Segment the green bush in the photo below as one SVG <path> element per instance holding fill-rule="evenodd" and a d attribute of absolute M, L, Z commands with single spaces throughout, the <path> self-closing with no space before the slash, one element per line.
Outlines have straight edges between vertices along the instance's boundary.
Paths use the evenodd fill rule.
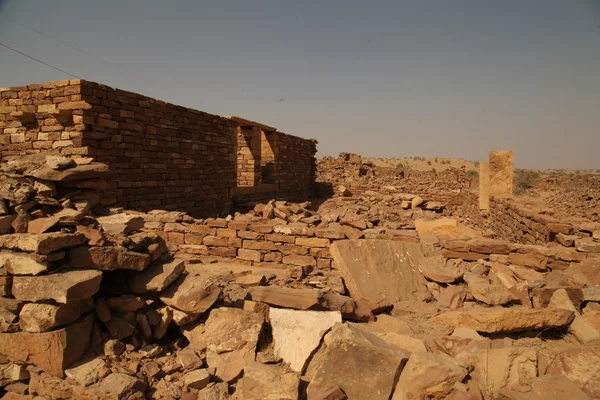
<path fill-rule="evenodd" d="M 514 178 L 516 193 L 519 194 L 528 189 L 533 188 L 536 182 L 540 175 L 538 172 L 530 170 L 517 169 L 514 174 Z"/>

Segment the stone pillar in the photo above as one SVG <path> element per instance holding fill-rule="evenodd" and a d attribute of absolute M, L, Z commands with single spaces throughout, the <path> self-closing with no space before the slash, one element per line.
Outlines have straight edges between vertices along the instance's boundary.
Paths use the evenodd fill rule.
<path fill-rule="evenodd" d="M 479 162 L 479 206 L 480 210 L 489 210 L 490 206 L 490 199 L 489 184 L 490 186 L 489 177 L 489 162 Z"/>
<path fill-rule="evenodd" d="M 237 161 L 238 167 L 237 180 L 238 186 L 258 186 L 261 181 L 261 132 L 260 128 L 254 127 L 241 127 L 238 137 L 237 146 Z"/>
<path fill-rule="evenodd" d="M 489 195 L 495 197 L 504 198 L 508 198 L 512 197 L 513 191 L 513 151 L 490 151 L 489 156 Z"/>

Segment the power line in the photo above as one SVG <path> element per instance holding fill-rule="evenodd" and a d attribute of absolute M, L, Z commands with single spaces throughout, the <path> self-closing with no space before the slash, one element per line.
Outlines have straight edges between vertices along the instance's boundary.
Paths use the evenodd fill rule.
<path fill-rule="evenodd" d="M 118 66 L 92 54 L 88 52 L 71 45 L 32 27 L 19 21 L 7 16 L 4 14 L 0 14 L 4 18 L 15 23 L 33 31 L 40 35 L 50 39 L 56 42 L 74 50 L 80 53 L 90 57 L 104 64 L 112 67 L 124 73 L 135 76 L 135 77 L 144 81 L 149 82 L 156 85 L 156 82 L 153 80 L 140 77 L 136 74 L 121 68 Z"/>
<path fill-rule="evenodd" d="M 66 74 L 72 77 L 80 79 L 79 78 L 79 77 L 66 71 L 54 66 L 36 58 L 31 56 L 11 47 L 0 42 L 0 45 L 24 56 L 40 63 L 44 65 Z"/>

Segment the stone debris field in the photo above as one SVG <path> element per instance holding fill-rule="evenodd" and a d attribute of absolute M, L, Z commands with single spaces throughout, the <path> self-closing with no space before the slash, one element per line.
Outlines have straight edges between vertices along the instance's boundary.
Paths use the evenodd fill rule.
<path fill-rule="evenodd" d="M 586 196 L 547 196 L 547 203 L 535 204 L 516 194 L 512 151 L 490 151 L 489 161 L 477 163 L 477 172 L 448 166 L 439 171 L 415 170 L 403 165 L 381 166 L 350 153 L 315 159 L 317 141 L 284 134 L 273 127 L 238 117 L 220 117 L 86 81 L 74 80 L 0 89 L 0 399 L 344 400 L 489 399 L 524 400 L 600 399 L 600 180 L 586 179 Z M 539 179 L 532 192 L 552 187 L 555 192 L 574 193 L 572 178 Z"/>

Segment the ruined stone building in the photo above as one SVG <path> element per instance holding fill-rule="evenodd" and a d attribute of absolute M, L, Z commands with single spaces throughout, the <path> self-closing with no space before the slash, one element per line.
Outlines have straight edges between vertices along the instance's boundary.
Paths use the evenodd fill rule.
<path fill-rule="evenodd" d="M 211 216 L 230 212 L 233 203 L 274 198 L 300 199 L 308 196 L 314 182 L 316 141 L 286 134 L 273 127 L 236 117 L 223 117 L 175 105 L 141 95 L 78 79 L 0 89 L 0 161 L 5 162 L 12 158 L 27 154 L 52 152 L 75 158 L 88 157 L 109 165 L 111 174 L 100 203 L 106 206 L 116 206 L 144 211 L 155 209 L 178 210 L 197 216 Z"/>

